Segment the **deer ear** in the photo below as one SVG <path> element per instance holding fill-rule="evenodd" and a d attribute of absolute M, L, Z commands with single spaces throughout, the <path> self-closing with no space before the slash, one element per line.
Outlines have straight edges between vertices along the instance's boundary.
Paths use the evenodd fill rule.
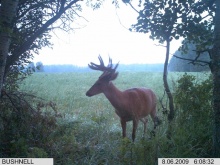
<path fill-rule="evenodd" d="M 113 74 L 112 74 L 110 78 L 111 81 L 116 79 L 118 75 L 118 72 L 117 72 Z"/>

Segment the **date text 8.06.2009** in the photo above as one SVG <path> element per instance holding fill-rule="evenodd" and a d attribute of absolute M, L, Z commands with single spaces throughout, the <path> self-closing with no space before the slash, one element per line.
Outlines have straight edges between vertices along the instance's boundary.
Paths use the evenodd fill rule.
<path fill-rule="evenodd" d="M 220 165 L 220 158 L 159 158 L 158 161 L 158 165 Z"/>

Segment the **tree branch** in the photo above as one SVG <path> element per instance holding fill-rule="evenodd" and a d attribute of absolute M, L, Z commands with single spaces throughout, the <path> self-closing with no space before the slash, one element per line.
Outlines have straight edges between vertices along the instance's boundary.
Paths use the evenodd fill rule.
<path fill-rule="evenodd" d="M 55 16 L 50 19 L 44 24 L 43 24 L 41 28 L 39 29 L 31 36 L 21 44 L 21 46 L 16 49 L 10 57 L 9 55 L 7 60 L 5 72 L 6 74 L 9 70 L 11 65 L 13 65 L 15 61 L 17 61 L 22 54 L 26 52 L 37 38 L 46 31 L 47 31 L 49 26 L 50 26 L 60 18 L 62 14 L 64 14 L 66 10 L 67 10 L 72 7 L 71 6 L 81 0 L 72 0 L 68 5 L 64 7 L 62 3 L 59 11 Z"/>
<path fill-rule="evenodd" d="M 138 13 L 140 12 L 129 2 L 128 4 L 129 4 L 132 9 Z"/>
<path fill-rule="evenodd" d="M 161 44 L 154 44 L 155 46 L 159 46 L 167 48 L 166 47 L 166 46 Z"/>
<path fill-rule="evenodd" d="M 188 63 L 192 63 L 194 66 L 196 63 L 194 62 L 199 62 L 197 64 L 202 65 L 200 66 L 210 65 L 210 62 L 201 60 L 198 60 L 198 56 L 194 59 L 190 59 L 181 57 L 174 55 L 173 56 L 173 57 L 184 60 L 189 61 L 191 61 Z M 205 63 L 203 64 L 198 64 L 200 63 Z"/>
<path fill-rule="evenodd" d="M 74 10 L 73 11 L 79 18 L 83 18 L 86 22 L 89 22 L 86 18 L 80 15 Z"/>

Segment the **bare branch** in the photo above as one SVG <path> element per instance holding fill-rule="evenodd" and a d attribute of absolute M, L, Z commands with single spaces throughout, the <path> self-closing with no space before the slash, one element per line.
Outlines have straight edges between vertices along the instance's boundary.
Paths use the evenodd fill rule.
<path fill-rule="evenodd" d="M 83 18 L 86 22 L 89 22 L 86 18 L 80 15 L 74 10 L 73 11 L 79 18 Z"/>
<path fill-rule="evenodd" d="M 209 65 L 210 65 L 210 62 L 201 60 L 198 60 L 198 56 L 194 59 L 190 59 L 181 57 L 174 55 L 173 56 L 173 57 L 177 57 L 176 58 L 188 61 L 191 61 L 188 63 L 192 63 L 193 65 L 197 64 L 202 66 Z M 200 63 L 204 63 L 205 64 L 200 64 Z M 197 62 L 199 63 L 196 63 Z"/>
<path fill-rule="evenodd" d="M 167 46 L 160 44 L 153 44 L 156 46 L 166 47 L 164 48 L 168 47 Z"/>
<path fill-rule="evenodd" d="M 119 16 L 117 12 L 117 10 L 115 10 L 116 14 L 116 15 L 118 18 L 118 20 L 121 26 L 127 30 L 130 31 L 129 28 L 128 28 L 124 25 L 123 25 Z"/>
<path fill-rule="evenodd" d="M 138 13 L 140 12 L 136 9 L 135 9 L 133 5 L 129 2 L 128 4 L 129 4 L 132 9 Z"/>
<path fill-rule="evenodd" d="M 195 51 L 195 52 L 200 54 L 203 53 L 207 52 L 210 53 L 210 49 L 205 49 L 203 50 L 198 50 L 200 51 L 196 50 L 191 50 L 194 51 Z"/>
<path fill-rule="evenodd" d="M 191 50 L 194 51 L 198 54 L 201 55 L 203 53 L 208 52 L 210 59 L 212 59 L 212 58 L 211 54 L 212 56 L 211 51 L 210 49 L 206 49 L 198 51 L 196 50 Z"/>

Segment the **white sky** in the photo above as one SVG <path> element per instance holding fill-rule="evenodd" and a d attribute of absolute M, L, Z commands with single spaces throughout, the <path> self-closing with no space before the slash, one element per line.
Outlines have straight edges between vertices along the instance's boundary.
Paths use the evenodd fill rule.
<path fill-rule="evenodd" d="M 86 66 L 90 61 L 97 62 L 99 53 L 103 57 L 104 61 L 107 61 L 109 55 L 113 60 L 113 64 L 119 61 L 123 64 L 142 63 L 164 63 L 165 57 L 165 48 L 161 46 L 156 46 L 157 42 L 153 42 L 148 36 L 147 34 L 131 32 L 128 30 L 131 24 L 135 24 L 136 22 L 137 14 L 131 7 L 121 3 L 119 9 L 116 9 L 114 5 L 109 1 L 105 1 L 104 5 L 99 9 L 94 11 L 90 8 L 84 7 L 82 13 L 77 13 L 85 18 L 90 22 L 85 21 L 83 18 L 79 18 L 77 22 L 73 22 L 73 27 L 82 27 L 84 28 L 77 29 L 73 32 L 69 34 L 65 32 L 58 31 L 53 37 L 52 41 L 54 45 L 52 49 L 48 48 L 44 48 L 40 51 L 40 55 L 35 55 L 34 62 L 42 61 L 44 65 L 53 64 L 71 64 L 81 66 Z M 180 44 L 180 41 L 171 44 L 171 54 L 177 50 Z"/>

